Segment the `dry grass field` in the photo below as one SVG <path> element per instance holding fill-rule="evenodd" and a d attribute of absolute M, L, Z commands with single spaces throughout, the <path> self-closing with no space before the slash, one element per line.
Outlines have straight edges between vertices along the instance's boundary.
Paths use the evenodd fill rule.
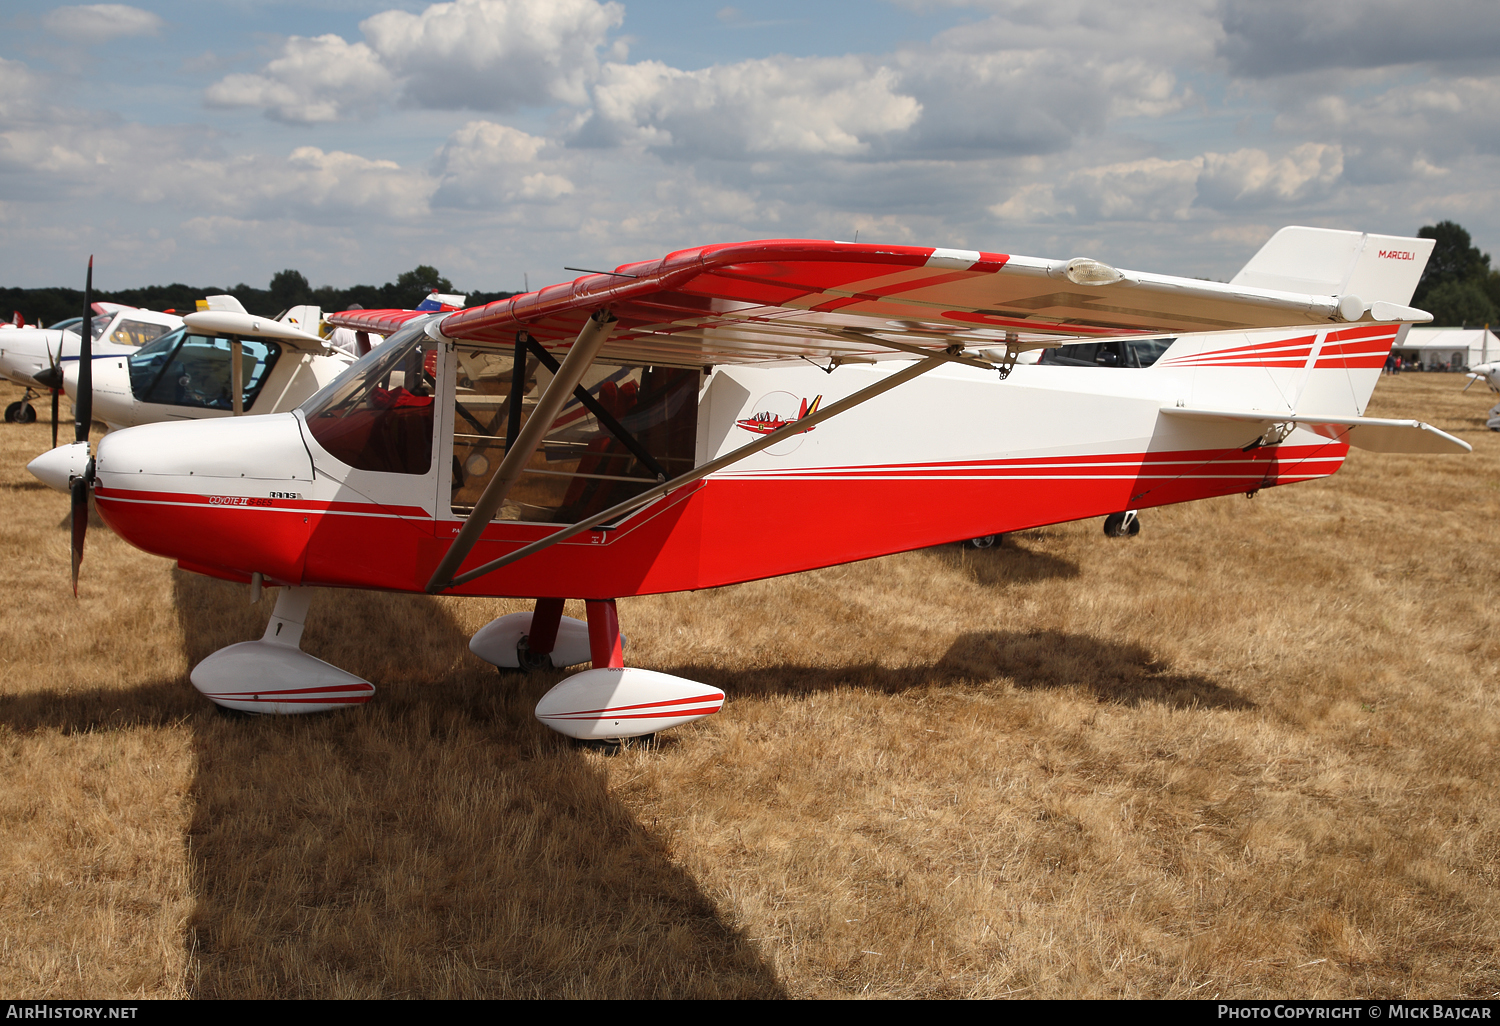
<path fill-rule="evenodd" d="M 1106 540 L 1096 520 L 1013 535 L 1000 550 L 933 549 L 713 592 L 621 601 L 628 661 L 722 686 L 731 696 L 722 714 L 614 756 L 575 747 L 532 720 L 531 705 L 557 678 L 504 678 L 466 653 L 467 635 L 520 603 L 328 592 L 315 599 L 305 648 L 378 683 L 370 707 L 316 718 L 234 719 L 215 713 L 188 684 L 188 668 L 217 647 L 259 635 L 272 605 L 132 549 L 95 524 L 76 602 L 69 593 L 65 497 L 32 481 L 23 463 L 46 447 L 46 426 L 0 425 L 0 518 L 8 591 L 0 653 L 0 993 L 15 997 L 1015 997 L 1497 996 L 1500 992 L 1500 804 L 1497 800 L 1500 437 L 1482 428 L 1489 400 L 1450 375 L 1406 375 L 1381 381 L 1370 414 L 1423 417 L 1475 444 L 1469 457 L 1392 457 L 1356 451 L 1334 479 L 1145 513 L 1138 539 Z"/>

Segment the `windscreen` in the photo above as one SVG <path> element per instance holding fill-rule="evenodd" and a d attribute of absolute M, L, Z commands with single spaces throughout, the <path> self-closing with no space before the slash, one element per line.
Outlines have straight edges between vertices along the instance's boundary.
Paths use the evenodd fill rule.
<path fill-rule="evenodd" d="M 320 446 L 338 460 L 356 469 L 399 474 L 426 474 L 431 468 L 434 415 L 435 361 L 438 346 L 424 337 L 426 318 L 411 323 L 354 364 L 335 381 L 306 401 L 301 408 L 309 430 Z"/>

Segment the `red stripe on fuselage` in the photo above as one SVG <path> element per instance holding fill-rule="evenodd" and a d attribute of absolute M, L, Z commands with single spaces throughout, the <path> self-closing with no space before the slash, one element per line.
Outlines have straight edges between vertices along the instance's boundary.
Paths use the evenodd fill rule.
<path fill-rule="evenodd" d="M 454 590 L 459 594 L 600 599 L 703 588 L 786 574 L 930 545 L 1327 476 L 1340 467 L 1348 446 L 1333 441 L 1320 445 L 1276 446 L 1243 452 L 1239 448 L 788 470 L 717 476 L 651 504 L 615 530 L 586 533 Z M 460 523 L 375 514 L 381 507 L 328 503 L 320 512 L 204 505 L 202 497 L 101 488 L 95 493 L 101 514 L 121 535 L 142 548 L 188 562 L 262 574 L 276 582 L 421 592 Z M 489 526 L 464 566 L 477 566 L 554 532 L 556 525 L 497 522 Z"/>

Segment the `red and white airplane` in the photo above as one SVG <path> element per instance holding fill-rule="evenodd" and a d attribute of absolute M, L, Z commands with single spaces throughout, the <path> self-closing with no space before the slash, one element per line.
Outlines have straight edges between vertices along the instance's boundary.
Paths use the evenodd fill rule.
<path fill-rule="evenodd" d="M 470 649 L 501 667 L 593 663 L 544 697 L 537 717 L 575 738 L 643 735 L 717 711 L 724 696 L 714 687 L 623 665 L 616 598 L 727 585 L 978 536 L 1326 477 L 1339 469 L 1351 445 L 1387 452 L 1466 452 L 1468 444 L 1422 423 L 1363 417 L 1391 344 L 1424 313 L 1407 306 L 1433 242 L 1301 227 L 1279 231 L 1229 285 L 1120 270 L 1087 258 L 1057 261 L 974 251 L 812 241 L 761 241 L 690 249 L 464 311 L 351 311 L 330 321 L 390 338 L 291 414 L 149 425 L 106 435 L 91 462 L 86 440 L 40 457 L 74 482 L 74 524 L 85 523 L 89 487 L 103 519 L 126 540 L 192 571 L 245 583 L 282 585 L 265 637 L 217 651 L 193 670 L 194 685 L 223 707 L 288 714 L 366 702 L 373 686 L 298 649 L 312 588 L 360 588 L 537 599 L 535 611 L 502 617 L 476 634 Z M 823 401 L 765 435 L 742 429 L 792 396 Z M 561 617 L 565 598 L 586 599 L 587 623 Z M 1046 348 L 1040 361 L 1016 365 L 1019 353 Z"/>

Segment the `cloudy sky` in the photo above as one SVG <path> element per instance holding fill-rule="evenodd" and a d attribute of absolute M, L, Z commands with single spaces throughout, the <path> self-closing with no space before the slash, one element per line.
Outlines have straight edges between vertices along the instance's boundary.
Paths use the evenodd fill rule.
<path fill-rule="evenodd" d="M 90 251 L 105 289 L 168 282 L 264 285 L 277 269 L 300 268 L 315 285 L 386 281 L 419 263 L 435 264 L 461 287 L 512 290 L 572 278 L 562 265 L 601 267 L 709 242 L 782 237 L 858 239 L 1063 257 L 1087 255 L 1136 269 L 1227 279 L 1279 225 L 1297 223 L 1404 234 L 1441 219 L 1460 221 L 1486 250 L 1500 251 L 1500 4 L 1492 0 L 876 0 L 845 3 L 740 0 L 733 6 L 660 0 L 464 0 L 432 4 L 394 0 L 200 0 L 66 6 L 0 1 L 0 286 L 74 284 Z"/>

